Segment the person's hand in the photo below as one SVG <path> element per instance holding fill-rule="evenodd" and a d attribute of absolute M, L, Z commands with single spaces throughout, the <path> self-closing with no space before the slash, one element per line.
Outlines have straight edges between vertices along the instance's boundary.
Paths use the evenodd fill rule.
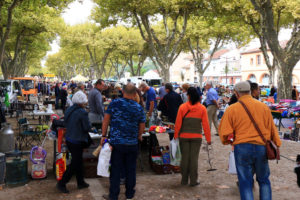
<path fill-rule="evenodd" d="M 208 145 L 211 145 L 211 142 L 207 142 Z"/>
<path fill-rule="evenodd" d="M 138 139 L 141 143 L 143 140 L 142 135 L 139 135 L 138 138 Z"/>
<path fill-rule="evenodd" d="M 105 141 L 106 137 L 101 136 L 103 137 L 101 137 L 100 145 L 103 146 L 103 145 Z"/>

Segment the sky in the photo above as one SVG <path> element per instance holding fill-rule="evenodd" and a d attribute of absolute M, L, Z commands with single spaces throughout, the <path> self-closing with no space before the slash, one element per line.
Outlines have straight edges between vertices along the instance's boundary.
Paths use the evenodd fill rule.
<path fill-rule="evenodd" d="M 63 12 L 62 16 L 64 20 L 67 24 L 72 25 L 83 23 L 84 23 L 89 20 L 89 17 L 91 13 L 91 11 L 95 4 L 91 1 L 93 0 L 80 0 L 83 2 L 81 3 L 77 0 L 69 5 L 67 9 Z M 59 41 L 58 43 L 59 37 L 58 39 L 53 41 L 51 44 L 52 51 L 47 52 L 47 55 L 53 54 L 58 52 L 59 50 Z"/>

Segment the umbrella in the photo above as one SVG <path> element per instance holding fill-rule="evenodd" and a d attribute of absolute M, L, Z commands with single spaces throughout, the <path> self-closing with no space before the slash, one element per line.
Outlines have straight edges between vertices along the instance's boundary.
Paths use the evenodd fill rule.
<path fill-rule="evenodd" d="M 80 81 L 85 82 L 83 81 L 88 81 L 89 79 L 79 74 L 79 75 L 76 76 L 71 79 L 71 80 L 76 81 Z"/>

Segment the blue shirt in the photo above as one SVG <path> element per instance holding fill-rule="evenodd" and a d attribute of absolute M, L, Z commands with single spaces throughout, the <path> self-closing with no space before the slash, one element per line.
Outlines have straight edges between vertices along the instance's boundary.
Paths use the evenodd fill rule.
<path fill-rule="evenodd" d="M 163 86 L 159 88 L 159 92 L 158 92 L 161 100 L 167 93 L 165 90 L 165 86 Z"/>
<path fill-rule="evenodd" d="M 216 102 L 219 98 L 218 94 L 215 89 L 211 88 L 207 91 L 206 98 L 206 104 L 208 105 L 212 105 L 213 103 L 214 105 L 213 100 L 216 100 Z"/>
<path fill-rule="evenodd" d="M 120 144 L 133 145 L 138 144 L 138 132 L 140 123 L 145 123 L 145 116 L 143 108 L 136 102 L 132 100 L 123 98 L 119 98 L 112 101 L 109 105 L 105 113 L 109 114 L 111 115 L 110 128 L 110 144 Z"/>
<path fill-rule="evenodd" d="M 146 93 L 146 110 L 148 111 L 150 107 L 150 102 L 153 101 L 154 101 L 154 108 L 156 108 L 157 104 L 156 97 L 156 93 L 154 89 L 155 88 L 150 87 L 150 88 Z"/>

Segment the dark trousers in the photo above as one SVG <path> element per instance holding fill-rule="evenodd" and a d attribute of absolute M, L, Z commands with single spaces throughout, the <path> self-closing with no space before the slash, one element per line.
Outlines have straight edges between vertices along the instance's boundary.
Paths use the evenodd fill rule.
<path fill-rule="evenodd" d="M 65 185 L 69 182 L 72 177 L 73 173 L 74 175 L 75 173 L 77 181 L 77 185 L 82 185 L 84 182 L 83 163 L 83 148 L 81 144 L 74 144 L 67 141 L 66 143 L 68 148 L 70 152 L 72 157 L 71 160 L 71 164 L 67 166 L 67 168 L 64 174 L 63 175 L 62 179 L 60 182 L 61 185 Z"/>
<path fill-rule="evenodd" d="M 55 107 L 55 109 L 58 109 L 59 107 L 59 100 L 60 100 L 59 96 L 56 96 Z"/>
<path fill-rule="evenodd" d="M 187 185 L 188 183 L 189 178 L 190 180 L 190 184 L 192 185 L 197 183 L 198 175 L 198 161 L 199 153 L 202 141 L 202 139 L 200 138 L 191 138 L 193 139 L 180 138 L 179 143 L 180 141 L 180 148 L 182 156 L 181 163 L 181 169 L 182 179 L 181 184 L 183 185 Z"/>
<path fill-rule="evenodd" d="M 124 145 L 118 144 L 116 145 L 112 145 L 113 148 L 111 156 L 111 161 L 110 184 L 110 188 L 109 190 L 110 192 L 109 196 L 111 200 L 117 200 L 120 192 L 120 181 L 122 169 L 125 169 L 125 174 L 126 182 L 125 180 L 126 194 L 126 198 L 129 199 L 133 198 L 135 193 L 136 177 L 136 163 L 138 152 L 138 145 Z"/>

